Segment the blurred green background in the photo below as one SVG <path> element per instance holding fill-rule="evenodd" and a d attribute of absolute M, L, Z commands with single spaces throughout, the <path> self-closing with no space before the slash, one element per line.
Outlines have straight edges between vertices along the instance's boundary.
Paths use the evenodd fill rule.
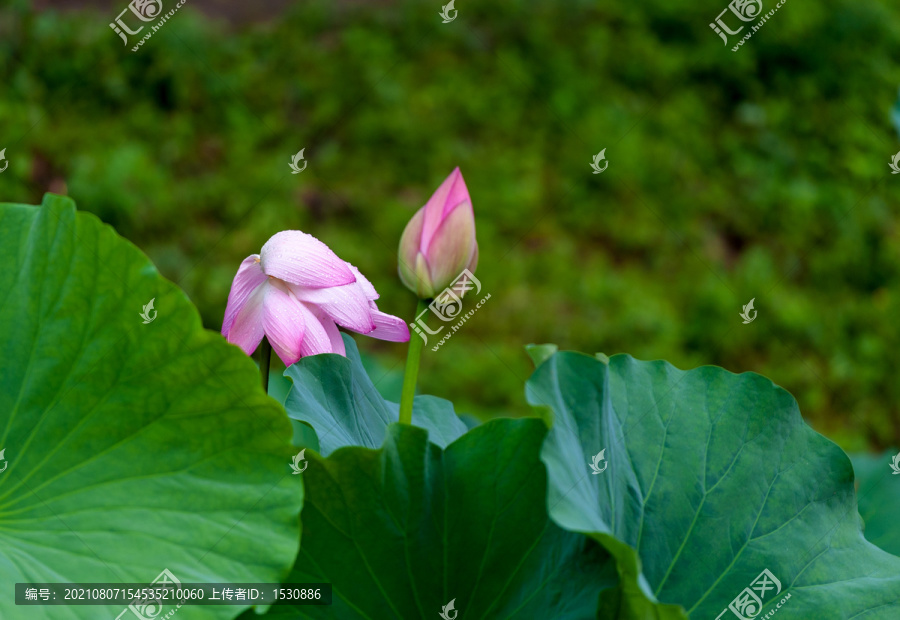
<path fill-rule="evenodd" d="M 793 393 L 809 423 L 851 451 L 900 443 L 898 182 L 887 165 L 900 144 L 889 114 L 900 84 L 900 8 L 888 1 L 789 1 L 735 54 L 708 26 L 728 4 L 723 0 L 690 3 L 549 1 L 457 2 L 458 19 L 444 25 L 438 15 L 442 2 L 283 2 L 257 6 L 190 0 L 135 54 L 108 28 L 127 2 L 12 2 L 0 9 L 0 143 L 10 164 L 0 176 L 0 200 L 37 203 L 45 191 L 68 194 L 146 252 L 196 303 L 208 328 L 219 330 L 230 283 L 239 263 L 280 229 L 300 229 L 313 234 L 365 273 L 382 295 L 380 309 L 411 319 L 416 302 L 396 277 L 396 246 L 407 221 L 455 166 L 460 166 L 473 199 L 481 254 L 477 275 L 491 299 L 436 353 L 426 347 L 419 389 L 455 401 L 458 410 L 484 417 L 528 414 L 521 385 L 532 369 L 522 345 L 551 341 L 566 349 L 667 359 L 681 369 L 706 364 L 762 373 Z M 380 388 L 396 400 L 406 346 L 357 337 Z M 302 147 L 309 165 L 300 175 L 291 175 L 287 162 Z M 595 176 L 588 163 L 604 147 L 610 167 Z M 759 317 L 746 326 L 737 315 L 752 297 Z"/>

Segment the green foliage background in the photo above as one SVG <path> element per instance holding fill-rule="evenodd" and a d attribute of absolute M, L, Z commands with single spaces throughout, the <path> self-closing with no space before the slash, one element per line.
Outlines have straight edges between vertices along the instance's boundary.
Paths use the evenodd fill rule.
<path fill-rule="evenodd" d="M 762 373 L 795 395 L 808 421 L 850 450 L 898 443 L 900 280 L 897 183 L 886 163 L 900 147 L 889 113 L 899 85 L 900 9 L 886 1 L 802 3 L 790 0 L 735 54 L 707 26 L 728 3 L 533 1 L 459 4 L 457 20 L 441 25 L 436 2 L 335 3 L 315 0 L 239 24 L 199 13 L 190 1 L 135 54 L 107 27 L 127 2 L 97 11 L 37 11 L 21 0 L 0 10 L 0 140 L 11 166 L 0 177 L 0 199 L 37 204 L 45 190 L 68 194 L 142 248 L 197 303 L 207 327 L 218 330 L 237 263 L 280 229 L 301 229 L 320 238 L 366 274 L 382 294 L 381 309 L 411 318 L 415 303 L 396 278 L 396 246 L 405 223 L 456 164 L 461 167 L 474 202 L 480 249 L 478 276 L 491 299 L 439 352 L 426 351 L 419 387 L 481 417 L 526 414 L 521 385 L 532 369 L 522 344 L 554 341 L 564 348 L 667 359 L 682 369 L 708 363 Z M 393 398 L 406 347 L 359 337 L 381 387 Z M 302 147 L 310 165 L 301 175 L 291 175 L 287 161 Z M 610 163 L 605 173 L 593 176 L 588 162 L 604 147 Z M 743 326 L 737 313 L 754 297 L 758 320 Z"/>

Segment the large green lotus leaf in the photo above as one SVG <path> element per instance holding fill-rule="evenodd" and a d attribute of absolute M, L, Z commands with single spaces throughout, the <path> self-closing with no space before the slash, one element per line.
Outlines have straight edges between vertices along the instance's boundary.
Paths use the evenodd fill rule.
<path fill-rule="evenodd" d="M 778 619 L 839 618 L 895 619 L 900 616 L 900 560 L 863 539 L 855 499 L 853 470 L 847 456 L 834 444 L 807 427 L 792 396 L 754 372 L 735 375 L 715 366 L 682 371 L 663 361 L 641 362 L 622 354 L 603 360 L 567 351 L 552 356 L 537 369 L 526 387 L 530 403 L 552 409 L 553 424 L 541 452 L 548 469 L 550 515 L 562 527 L 594 536 L 618 559 L 623 580 L 632 578 L 631 586 L 666 603 L 681 605 L 692 618 L 762 617 L 777 607 Z M 754 600 L 751 596 L 761 593 L 762 611 L 743 605 Z M 727 609 L 734 599 L 743 616 Z"/>
<path fill-rule="evenodd" d="M 900 472 L 900 459 L 896 450 L 890 450 L 879 457 L 867 455 L 855 455 L 851 457 L 858 484 L 858 497 L 859 511 L 864 523 L 864 534 L 867 540 L 895 556 L 900 556 L 900 526 L 897 521 L 900 516 L 900 473 L 895 472 L 894 467 Z"/>
<path fill-rule="evenodd" d="M 291 576 L 291 582 L 329 582 L 334 586 L 332 607 L 271 607 L 271 617 L 403 619 L 438 618 L 443 608 L 453 602 L 449 618 L 514 618 L 595 619 L 600 590 L 616 585 L 615 566 L 607 552 L 588 537 L 563 530 L 549 520 L 546 508 L 546 471 L 538 456 L 547 428 L 539 419 L 499 419 L 474 428 L 443 450 L 429 441 L 424 429 L 396 424 L 389 426 L 383 447 L 376 450 L 354 447 L 341 448 L 327 458 L 312 454 L 305 475 L 306 499 L 302 517 L 304 530 L 300 553 Z"/>
<path fill-rule="evenodd" d="M 324 354 L 303 358 L 284 372 L 294 382 L 285 402 L 285 408 L 292 419 L 308 423 L 316 430 L 320 453 L 327 456 L 340 447 L 357 446 L 376 448 L 382 445 L 388 425 L 399 420 L 399 405 L 383 399 L 363 367 L 355 341 L 350 336 L 343 334 L 347 357 L 335 354 Z M 422 395 L 414 397 L 412 424 L 428 430 L 431 442 L 443 448 L 467 431 L 467 427 L 454 412 L 452 402 L 432 396 Z"/>
<path fill-rule="evenodd" d="M 11 584 L 18 582 L 150 582 L 167 569 L 182 582 L 279 582 L 289 571 L 299 546 L 300 478 L 289 475 L 291 427 L 281 407 L 262 392 L 254 362 L 215 333 L 202 329 L 198 313 L 179 289 L 161 277 L 144 254 L 90 214 L 76 213 L 72 200 L 48 194 L 42 206 L 0 204 L 0 423 L 0 444 L 7 466 L 0 479 L 0 618 L 114 618 L 123 608 L 83 606 L 16 608 Z M 182 606 L 178 618 L 231 618 L 241 608 Z"/>

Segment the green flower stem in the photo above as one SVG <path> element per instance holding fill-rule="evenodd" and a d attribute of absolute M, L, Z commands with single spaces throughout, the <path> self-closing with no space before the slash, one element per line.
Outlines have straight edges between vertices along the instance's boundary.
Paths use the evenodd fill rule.
<path fill-rule="evenodd" d="M 425 341 L 417 334 L 411 333 L 400 404 L 399 422 L 405 424 L 412 424 L 412 411 L 421 354 Z M 416 318 L 428 307 L 428 300 L 419 299 L 415 314 Z"/>
<path fill-rule="evenodd" d="M 263 389 L 268 394 L 269 373 L 271 354 L 272 350 L 271 345 L 265 336 L 264 336 L 257 350 L 260 374 Z"/>

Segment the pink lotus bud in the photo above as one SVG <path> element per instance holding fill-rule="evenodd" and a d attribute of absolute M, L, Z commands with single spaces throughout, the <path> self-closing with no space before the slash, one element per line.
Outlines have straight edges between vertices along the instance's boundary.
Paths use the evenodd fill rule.
<path fill-rule="evenodd" d="M 423 299 L 431 298 L 454 282 L 465 268 L 474 274 L 478 257 L 473 207 L 462 175 L 458 166 L 444 181 L 427 202 L 413 217 L 404 229 L 399 248 L 399 273 L 404 285 Z"/>
<path fill-rule="evenodd" d="M 379 311 L 375 303 L 379 296 L 372 284 L 353 266 L 341 259 L 321 241 L 301 231 L 282 231 L 270 238 L 258 255 L 251 255 L 243 261 L 233 281 L 223 321 L 222 333 L 228 341 L 238 345 L 249 355 L 254 352 L 265 335 L 286 367 L 294 363 L 301 357 L 322 353 L 334 353 L 345 355 L 345 348 L 337 326 L 388 341 L 405 342 L 409 340 L 409 331 L 403 320 Z"/>

